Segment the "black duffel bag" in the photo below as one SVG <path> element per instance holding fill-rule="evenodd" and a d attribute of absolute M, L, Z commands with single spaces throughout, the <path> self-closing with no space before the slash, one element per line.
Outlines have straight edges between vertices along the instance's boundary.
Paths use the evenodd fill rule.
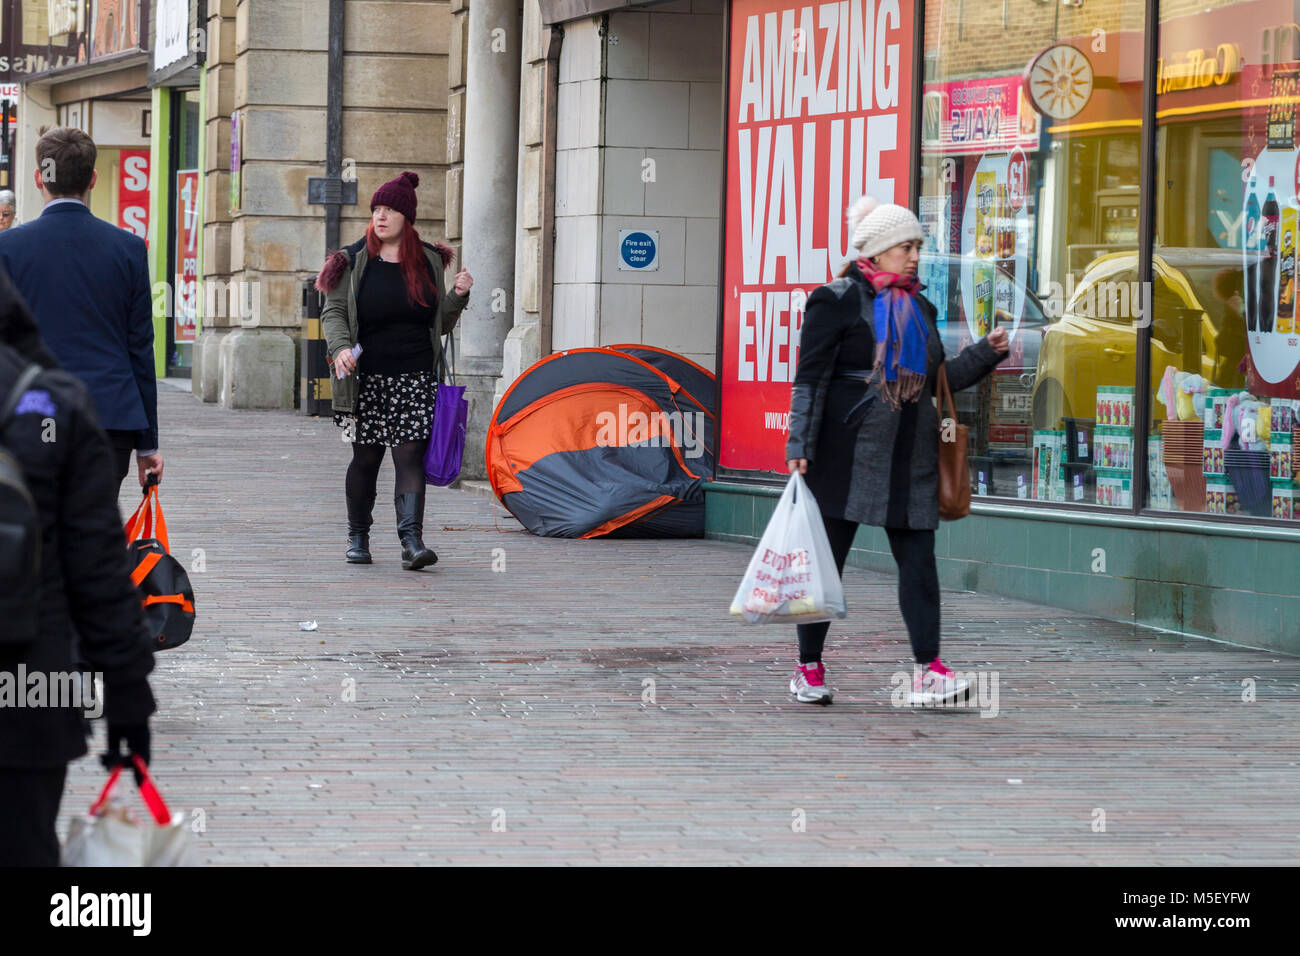
<path fill-rule="evenodd" d="M 158 498 L 158 482 L 151 476 L 144 490 L 142 501 L 126 524 L 126 535 L 133 568 L 131 580 L 140 591 L 155 650 L 169 649 L 183 644 L 190 638 L 195 618 L 194 597 L 188 576 L 183 566 L 168 553 L 169 544 L 165 521 Z"/>

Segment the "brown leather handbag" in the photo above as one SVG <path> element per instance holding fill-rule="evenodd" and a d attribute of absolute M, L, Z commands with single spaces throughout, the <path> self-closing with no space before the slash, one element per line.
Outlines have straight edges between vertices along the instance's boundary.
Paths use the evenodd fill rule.
<path fill-rule="evenodd" d="M 942 520 L 956 520 L 969 515 L 971 503 L 970 473 L 967 460 L 969 433 L 968 426 L 959 424 L 952 395 L 948 384 L 945 363 L 940 365 L 938 373 L 938 390 L 940 426 L 938 463 L 939 479 L 939 512 Z"/>

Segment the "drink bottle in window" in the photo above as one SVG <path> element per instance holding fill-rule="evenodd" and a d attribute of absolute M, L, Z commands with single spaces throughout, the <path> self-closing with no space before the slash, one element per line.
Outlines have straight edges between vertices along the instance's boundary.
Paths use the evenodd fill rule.
<path fill-rule="evenodd" d="M 1274 177 L 1270 177 L 1268 193 L 1261 213 L 1261 232 L 1260 285 L 1259 332 L 1273 332 L 1276 303 L 1277 252 L 1280 211 L 1274 191 Z"/>
<path fill-rule="evenodd" d="M 1014 316 L 1015 254 L 1016 249 L 1015 220 L 1008 201 L 1006 184 L 999 184 L 997 190 L 998 196 L 999 214 L 997 218 L 997 238 L 996 245 L 997 259 L 995 277 L 995 306 L 994 310 L 995 322 L 998 311 L 1009 317 Z"/>
<path fill-rule="evenodd" d="M 998 204 L 996 190 L 996 170 L 985 170 L 976 173 L 976 238 L 973 282 L 974 286 L 975 312 L 972 331 L 976 339 L 986 336 L 992 328 L 995 296 L 994 265 L 996 254 Z"/>
<path fill-rule="evenodd" d="M 1245 261 L 1245 308 L 1248 331 L 1255 331 L 1257 326 L 1259 303 L 1259 280 L 1258 259 L 1252 254 L 1258 251 L 1259 243 L 1260 209 L 1256 193 L 1256 180 L 1252 177 L 1249 184 L 1249 193 L 1245 211 L 1242 244 L 1243 254 Z M 1255 263 L 1251 262 L 1252 257 L 1256 259 Z"/>
<path fill-rule="evenodd" d="M 1295 300 L 1297 275 L 1296 247 L 1297 239 L 1297 208 L 1289 204 L 1281 213 L 1280 237 L 1279 284 L 1276 331 L 1280 333 L 1291 333 L 1294 326 Z"/>

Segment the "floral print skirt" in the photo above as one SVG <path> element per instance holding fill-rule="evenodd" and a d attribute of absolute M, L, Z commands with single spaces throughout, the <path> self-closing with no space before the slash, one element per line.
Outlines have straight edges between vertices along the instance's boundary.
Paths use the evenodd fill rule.
<path fill-rule="evenodd" d="M 335 413 L 334 420 L 339 427 L 356 429 L 352 440 L 357 443 L 392 446 L 414 441 L 427 441 L 430 435 L 437 381 L 430 370 L 389 375 L 374 375 L 360 374 L 355 414 Z"/>

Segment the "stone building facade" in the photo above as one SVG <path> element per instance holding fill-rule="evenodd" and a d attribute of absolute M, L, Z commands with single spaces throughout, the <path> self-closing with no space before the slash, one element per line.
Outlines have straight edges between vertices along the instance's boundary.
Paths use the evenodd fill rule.
<path fill-rule="evenodd" d="M 464 477 L 483 476 L 482 447 L 491 416 L 502 394 L 524 369 L 554 350 L 638 341 L 675 350 L 709 368 L 714 365 L 721 186 L 724 0 L 680 0 L 632 6 L 604 0 L 467 0 L 344 0 L 341 132 L 344 179 L 355 178 L 358 203 L 342 207 L 339 243 L 348 244 L 363 235 L 374 188 L 408 168 L 421 176 L 418 227 L 426 239 L 447 239 L 475 278 L 474 294 L 457 330 L 457 378 L 466 388 L 471 410 Z M 308 202 L 308 180 L 326 175 L 329 20 L 326 0 L 150 0 L 150 22 L 189 3 L 198 62 L 187 77 L 198 108 L 201 220 L 198 259 L 200 329 L 187 367 L 159 354 L 159 372 L 190 372 L 195 395 L 236 408 L 282 408 L 296 405 L 302 380 L 303 286 L 326 256 L 326 207 Z M 171 181 L 176 171 L 163 163 L 149 232 L 155 281 L 167 280 Z M 641 274 L 618 269 L 618 235 L 628 229 L 649 230 L 659 238 L 659 268 Z M 25 160 L 38 123 L 59 121 L 47 87 L 32 86 L 22 112 L 19 153 Z M 174 130 L 155 122 L 153 157 L 165 157 Z M 138 112 L 150 106 L 142 53 Z M 23 194 L 20 211 L 36 215 L 40 197 Z M 163 342 L 169 315 L 154 317 Z M 30 165 L 19 163 L 16 180 L 30 178 Z M 170 101 L 153 90 L 155 113 Z"/>
<path fill-rule="evenodd" d="M 716 331 L 722 127 L 722 3 L 718 0 L 679 0 L 643 10 L 617 12 L 568 24 L 560 61 L 560 123 L 557 136 L 555 315 L 552 346 L 559 348 L 638 342 L 672 349 L 707 367 L 712 367 Z M 658 236 L 659 269 L 643 273 L 619 269 L 619 233 L 639 229 Z"/>
<path fill-rule="evenodd" d="M 461 344 L 470 401 L 469 449 L 481 449 L 495 404 L 522 371 L 551 351 L 632 342 L 670 348 L 711 369 L 715 359 L 722 123 L 723 0 L 683 0 L 581 16 L 538 0 L 453 0 L 448 145 L 448 234 L 461 243 L 479 291 L 462 326 Z M 658 235 L 661 261 L 654 272 L 631 273 L 618 269 L 618 235 L 634 228 Z M 480 476 L 483 462 L 467 454 L 465 476 Z M 518 50 L 518 74 L 500 65 L 509 50 Z M 491 160 L 506 155 L 512 144 L 517 163 L 500 162 L 489 174 Z"/>
<path fill-rule="evenodd" d="M 549 23 L 554 10 L 532 0 L 452 0 L 447 151 L 447 231 L 475 276 L 475 294 L 460 327 L 458 378 L 466 386 L 471 410 L 464 476 L 483 475 L 480 455 L 495 404 L 523 370 L 554 350 L 632 342 L 668 347 L 712 368 L 716 325 L 722 107 L 722 0 L 684 0 Z M 617 266 L 618 234 L 627 229 L 650 229 L 660 237 L 661 265 L 653 273 L 621 273 Z"/>
<path fill-rule="evenodd" d="M 255 324 L 232 314 L 206 316 L 195 363 L 194 389 L 205 399 L 236 407 L 292 407 L 297 387 L 303 280 L 317 271 L 326 255 L 324 207 L 308 203 L 308 179 L 325 175 L 328 25 L 323 3 L 308 0 L 210 0 L 208 21 L 206 189 L 204 279 L 245 285 L 258 297 Z M 442 238 L 445 228 L 446 115 L 450 8 L 447 2 L 348 0 L 344 6 L 342 140 L 345 178 L 356 177 L 358 204 L 341 209 L 340 243 L 347 244 L 362 236 L 368 217 L 368 198 L 379 185 L 407 168 L 420 174 L 418 227 L 426 238 Z M 238 192 L 232 197 L 232 113 L 238 121 Z"/>

